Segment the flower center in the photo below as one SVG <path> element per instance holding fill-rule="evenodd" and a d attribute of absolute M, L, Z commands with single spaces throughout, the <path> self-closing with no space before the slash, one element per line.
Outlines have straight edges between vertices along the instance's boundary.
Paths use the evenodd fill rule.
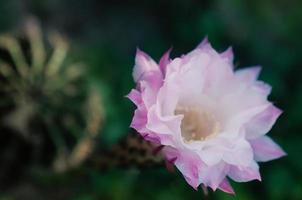
<path fill-rule="evenodd" d="M 186 142 L 197 141 L 202 141 L 210 138 L 214 136 L 219 132 L 220 128 L 220 124 L 212 113 L 209 112 L 202 109 L 201 106 L 177 106 L 176 111 L 175 109 L 175 114 L 181 114 L 185 116 L 182 120 L 181 125 L 181 134 L 184 139 Z"/>

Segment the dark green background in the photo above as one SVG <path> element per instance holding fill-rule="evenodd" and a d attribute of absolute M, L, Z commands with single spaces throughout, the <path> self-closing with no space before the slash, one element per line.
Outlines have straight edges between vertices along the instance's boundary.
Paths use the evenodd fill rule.
<path fill-rule="evenodd" d="M 207 34 L 210 41 L 217 50 L 222 51 L 232 44 L 235 54 L 235 64 L 239 67 L 258 65 L 264 66 L 260 78 L 273 86 L 273 91 L 269 99 L 285 111 L 269 134 L 284 148 L 288 156 L 279 160 L 261 164 L 262 182 L 232 183 L 237 193 L 235 197 L 220 192 L 210 193 L 210 199 L 302 199 L 302 82 L 301 78 L 302 70 L 302 2 L 297 0 L 282 1 L 278 0 L 231 1 L 219 0 L 198 1 L 174 0 L 169 1 L 159 0 L 146 1 L 140 0 L 113 0 L 109 1 L 91 0 L 0 0 L 0 32 L 14 31 L 28 15 L 34 15 L 39 19 L 45 29 L 55 29 L 67 35 L 72 45 L 71 57 L 86 63 L 89 68 L 90 81 L 97 86 L 104 96 L 107 120 L 100 144 L 105 145 L 112 144 L 128 133 L 128 127 L 135 107 L 124 97 L 134 85 L 131 74 L 134 61 L 135 51 L 138 46 L 157 60 L 169 48 L 173 46 L 172 58 L 192 50 Z M 150 169 L 145 171 L 131 170 L 113 170 L 103 173 L 97 170 L 89 172 L 89 178 L 84 182 L 77 182 L 73 176 L 67 176 L 63 178 L 50 178 L 41 182 L 52 189 L 52 185 L 61 186 L 57 193 L 62 193 L 62 199 L 90 200 L 99 199 L 158 199 L 162 200 L 195 199 L 203 199 L 202 191 L 197 192 L 187 185 L 179 173 L 170 174 L 163 169 Z M 50 197 L 55 190 L 47 189 L 43 195 Z M 2 199 L 12 199 L 9 194 L 5 193 Z"/>

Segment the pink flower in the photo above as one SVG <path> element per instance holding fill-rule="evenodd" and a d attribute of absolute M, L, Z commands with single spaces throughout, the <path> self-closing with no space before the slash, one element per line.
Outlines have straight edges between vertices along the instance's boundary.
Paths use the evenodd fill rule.
<path fill-rule="evenodd" d="M 206 39 L 192 52 L 172 60 L 168 57 L 170 52 L 165 53 L 158 64 L 144 52 L 137 50 L 133 75 L 137 87 L 128 94 L 128 98 L 137 106 L 131 126 L 139 132 L 145 139 L 163 146 L 163 153 L 168 161 L 173 162 L 183 175 L 187 182 L 195 189 L 201 184 L 210 187 L 214 190 L 219 189 L 229 193 L 234 193 L 227 177 L 238 182 L 247 182 L 255 179 L 261 180 L 257 162 L 268 161 L 284 156 L 285 152 L 266 135 L 282 112 L 266 99 L 271 91 L 271 86 L 257 79 L 261 67 L 252 67 L 234 71 L 232 49 L 230 48 L 220 54 L 214 50 Z"/>

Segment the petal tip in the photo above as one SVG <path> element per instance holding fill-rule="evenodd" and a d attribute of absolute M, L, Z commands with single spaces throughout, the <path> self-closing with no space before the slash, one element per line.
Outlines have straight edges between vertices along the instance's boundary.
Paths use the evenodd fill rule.
<path fill-rule="evenodd" d="M 233 188 L 227 179 L 226 177 L 220 184 L 218 188 L 219 189 L 222 191 L 232 195 L 235 195 L 235 192 Z"/>
<path fill-rule="evenodd" d="M 262 69 L 263 68 L 259 65 L 255 66 L 253 68 L 257 75 L 259 75 Z"/>
<path fill-rule="evenodd" d="M 280 146 L 277 153 L 276 151 L 276 158 L 274 159 L 277 159 L 288 155 Z"/>
<path fill-rule="evenodd" d="M 210 45 L 209 41 L 208 36 L 204 36 L 206 37 L 202 40 L 202 42 L 196 47 L 201 49 L 204 48 L 206 46 Z"/>
<path fill-rule="evenodd" d="M 136 49 L 136 57 L 141 57 L 139 56 L 146 58 L 144 59 L 149 59 L 149 56 L 143 51 L 138 47 Z"/>
<path fill-rule="evenodd" d="M 278 118 L 284 111 L 274 106 L 274 112 L 277 117 Z"/>
<path fill-rule="evenodd" d="M 222 53 L 221 54 L 222 57 L 227 59 L 231 61 L 233 61 L 234 56 L 233 52 L 233 48 L 231 46 L 229 47 Z"/>
<path fill-rule="evenodd" d="M 166 66 L 169 64 L 170 60 L 170 54 L 172 50 L 173 47 L 170 47 L 163 55 L 160 60 L 159 63 L 160 68 L 163 74 L 165 74 L 166 70 Z"/>

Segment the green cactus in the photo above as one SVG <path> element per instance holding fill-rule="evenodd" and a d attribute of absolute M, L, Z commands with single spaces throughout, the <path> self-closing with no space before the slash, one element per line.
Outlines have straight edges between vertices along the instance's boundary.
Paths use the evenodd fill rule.
<path fill-rule="evenodd" d="M 56 32 L 52 32 L 44 36 L 36 20 L 30 19 L 25 23 L 24 30 L 25 34 L 20 37 L 14 37 L 9 34 L 4 34 L 0 36 L 0 92 L 1 96 L 0 105 L 0 125 L 2 140 L 5 141 L 9 132 L 13 132 L 15 137 L 10 140 L 17 141 L 22 141 L 28 148 L 27 152 L 20 152 L 16 151 L 16 155 L 11 155 L 6 159 L 18 159 L 26 154 L 29 160 L 25 163 L 42 166 L 55 171 L 64 171 L 70 168 L 80 165 L 88 156 L 95 146 L 94 139 L 99 133 L 102 125 L 103 115 L 101 97 L 98 91 L 88 83 L 84 65 L 80 63 L 71 63 L 68 54 L 68 42 L 64 37 Z M 0 151 L 4 148 L 14 148 L 8 142 Z M 10 162 L 2 161 L 2 165 Z M 13 145 L 20 146 L 20 144 L 11 143 Z"/>

